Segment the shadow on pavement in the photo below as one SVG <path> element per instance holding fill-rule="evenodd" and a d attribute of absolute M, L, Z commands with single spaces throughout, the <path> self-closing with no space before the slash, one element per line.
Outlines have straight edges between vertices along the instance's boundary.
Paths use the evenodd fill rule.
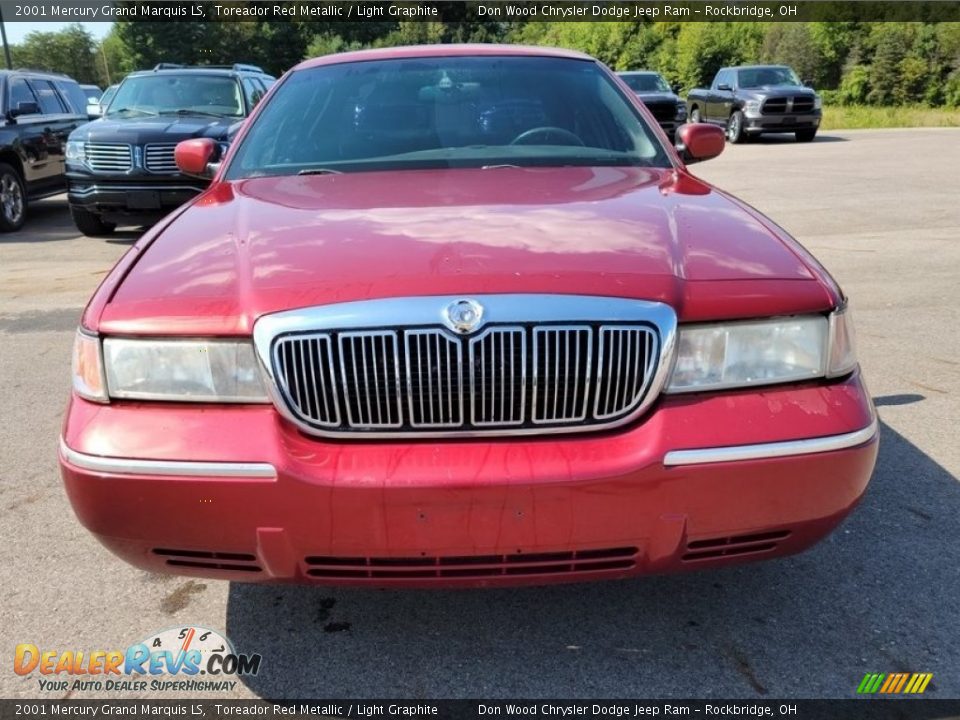
<path fill-rule="evenodd" d="M 960 652 L 950 636 L 960 615 L 960 486 L 955 478 L 891 428 L 883 424 L 878 466 L 863 503 L 835 533 L 806 553 L 781 560 L 713 571 L 594 584 L 487 591 L 387 591 L 231 584 L 225 629 L 239 651 L 263 654 L 262 673 L 244 680 L 252 691 L 267 698 L 354 697 L 380 698 L 611 697 L 852 697 L 865 672 L 917 671 L 935 673 L 927 697 L 960 696 Z"/>
<path fill-rule="evenodd" d="M 75 239 L 80 235 L 71 218 L 65 194 L 29 203 L 27 220 L 23 228 L 17 232 L 0 234 L 0 243 L 40 243 Z M 112 234 L 101 238 L 87 238 L 92 242 L 100 242 L 104 241 L 112 243 L 133 244 L 143 233 L 144 228 L 123 227 Z"/>
<path fill-rule="evenodd" d="M 757 144 L 761 145 L 766 144 L 775 145 L 787 143 L 794 143 L 800 145 L 805 144 L 797 142 L 794 135 L 789 132 L 784 134 L 777 134 L 763 135 L 750 139 L 750 144 Z M 818 143 L 848 142 L 849 138 L 826 134 L 828 135 L 818 133 L 813 142 Z"/>

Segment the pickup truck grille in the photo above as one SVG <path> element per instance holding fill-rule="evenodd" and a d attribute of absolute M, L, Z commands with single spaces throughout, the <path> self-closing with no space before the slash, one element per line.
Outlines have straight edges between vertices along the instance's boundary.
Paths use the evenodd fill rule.
<path fill-rule="evenodd" d="M 284 414 L 307 431 L 319 435 L 370 434 L 405 436 L 460 434 L 519 434 L 552 431 L 581 431 L 619 424 L 637 415 L 659 389 L 651 390 L 662 360 L 665 333 L 671 347 L 676 318 L 670 310 L 666 328 L 650 321 L 513 322 L 492 323 L 466 335 L 441 325 L 304 330 L 289 332 L 255 331 L 259 353 L 270 369 L 275 399 Z"/>
<path fill-rule="evenodd" d="M 675 119 L 677 112 L 677 106 L 675 102 L 643 102 L 650 111 L 658 122 L 671 121 Z"/>
<path fill-rule="evenodd" d="M 174 157 L 175 144 L 147 144 L 144 150 L 144 161 L 145 167 L 149 172 L 173 174 L 179 172 Z"/>
<path fill-rule="evenodd" d="M 800 114 L 813 112 L 814 106 L 814 98 L 809 96 L 797 96 L 795 97 L 784 97 L 770 98 L 763 102 L 762 111 L 763 114 L 775 114 L 796 113 Z"/>
<path fill-rule="evenodd" d="M 98 172 L 126 172 L 132 168 L 132 149 L 130 145 L 118 143 L 85 143 L 85 160 L 88 167 L 92 170 Z"/>

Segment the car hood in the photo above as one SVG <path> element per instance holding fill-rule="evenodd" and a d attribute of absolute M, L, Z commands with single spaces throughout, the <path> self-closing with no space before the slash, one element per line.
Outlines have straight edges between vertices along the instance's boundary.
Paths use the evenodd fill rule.
<path fill-rule="evenodd" d="M 750 210 L 686 173 L 670 170 L 608 167 L 531 169 L 507 168 L 431 170 L 262 178 L 216 183 L 169 224 L 139 242 L 98 318 L 84 320 L 106 332 L 246 334 L 259 315 L 287 309 L 374 298 L 426 295 L 501 293 L 566 293 L 657 300 L 672 304 L 684 320 L 755 316 L 826 310 L 834 299 L 805 252 Z"/>
<path fill-rule="evenodd" d="M 206 137 L 217 139 L 226 139 L 232 125 L 237 123 L 238 119 L 234 117 L 222 118 L 194 115 L 173 116 L 158 116 L 127 118 L 118 118 L 104 117 L 81 126 L 70 135 L 70 140 L 80 140 L 88 142 L 107 142 L 137 144 L 152 142 L 172 143 L 191 138 Z"/>
<path fill-rule="evenodd" d="M 767 85 L 750 88 L 741 88 L 743 93 L 760 97 L 785 97 L 806 96 L 813 97 L 817 94 L 810 88 L 805 86 L 783 85 Z"/>
<path fill-rule="evenodd" d="M 676 95 L 671 93 L 653 92 L 634 92 L 644 103 L 656 103 L 661 102 L 666 103 L 671 102 L 675 103 L 680 102 L 680 98 Z"/>

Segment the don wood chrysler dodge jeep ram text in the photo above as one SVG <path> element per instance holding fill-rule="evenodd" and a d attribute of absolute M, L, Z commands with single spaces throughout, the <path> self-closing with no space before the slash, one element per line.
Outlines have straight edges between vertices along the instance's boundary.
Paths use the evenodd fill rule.
<path fill-rule="evenodd" d="M 144 235 L 110 273 L 86 308 L 76 338 L 71 396 L 59 448 L 63 479 L 78 518 L 113 553 L 145 569 L 232 579 L 405 586 L 495 585 L 609 578 L 710 566 L 795 553 L 824 537 L 850 512 L 866 488 L 877 454 L 877 420 L 856 361 L 846 299 L 830 276 L 804 248 L 758 212 L 690 174 L 685 164 L 721 153 L 724 131 L 703 123 L 679 128 L 680 151 L 667 144 L 640 100 L 609 70 L 588 56 L 560 50 L 482 45 L 413 47 L 345 53 L 304 62 L 276 83 L 225 153 L 208 137 L 183 141 L 175 152 L 181 171 L 213 175 L 210 187 Z"/>

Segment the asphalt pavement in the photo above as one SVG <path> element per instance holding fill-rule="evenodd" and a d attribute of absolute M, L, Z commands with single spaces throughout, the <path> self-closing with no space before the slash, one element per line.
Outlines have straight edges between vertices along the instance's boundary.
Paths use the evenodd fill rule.
<path fill-rule="evenodd" d="M 960 129 L 825 132 L 812 145 L 772 139 L 734 147 L 694 171 L 750 203 L 788 229 L 826 264 L 852 299 L 863 370 L 883 422 L 878 466 L 863 504 L 830 538 L 800 556 L 721 570 L 584 585 L 481 591 L 382 591 L 240 584 L 154 575 L 129 567 L 109 554 L 76 522 L 62 488 L 56 465 L 57 438 L 68 391 L 71 338 L 84 302 L 109 268 L 138 236 L 131 230 L 108 240 L 77 237 L 63 196 L 34 204 L 25 230 L 0 238 L 0 697 L 64 697 L 65 692 L 41 693 L 36 673 L 21 678 L 11 670 L 14 645 L 30 641 L 44 649 L 122 649 L 155 631 L 193 623 L 223 631 L 241 652 L 262 654 L 263 670 L 220 697 L 488 698 L 509 697 L 626 697 L 850 698 L 866 672 L 932 672 L 927 696 L 960 698 L 960 433 L 960 339 L 957 303 L 960 290 Z"/>

